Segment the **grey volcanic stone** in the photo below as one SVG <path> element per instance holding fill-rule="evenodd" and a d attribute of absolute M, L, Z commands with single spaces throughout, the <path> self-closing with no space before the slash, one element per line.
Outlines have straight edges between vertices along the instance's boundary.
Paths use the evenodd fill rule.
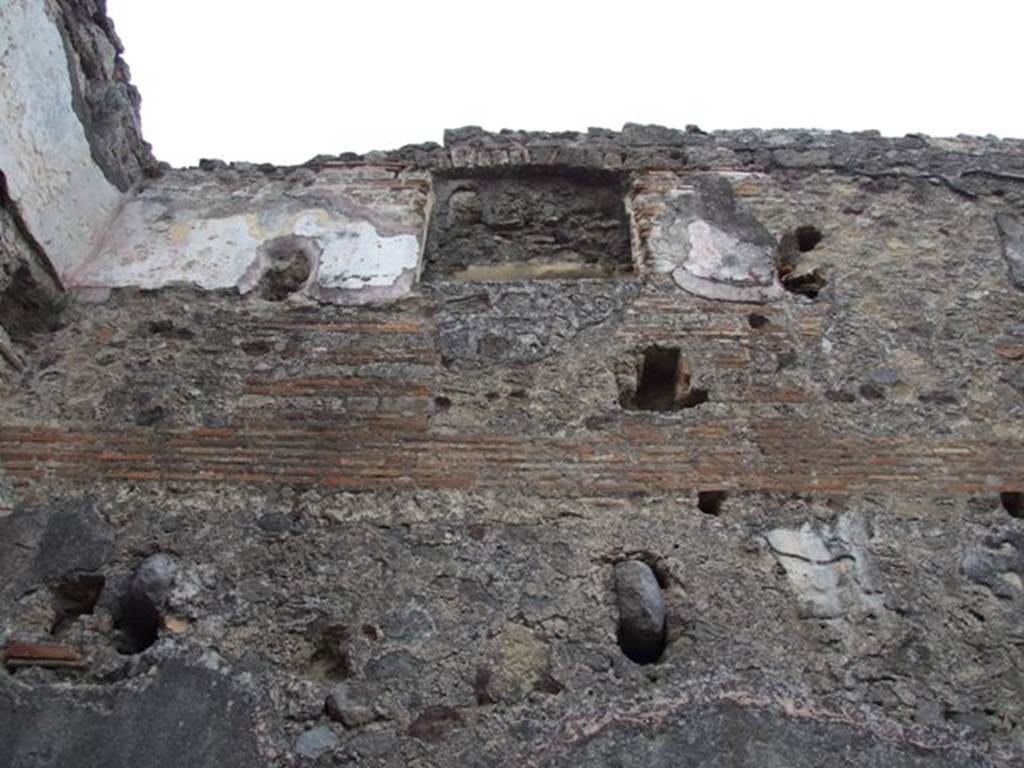
<path fill-rule="evenodd" d="M 37 551 L 33 571 L 43 579 L 54 579 L 70 571 L 94 571 L 100 569 L 108 560 L 113 544 L 113 535 L 110 528 L 89 502 L 71 502 L 57 505 L 49 509 L 49 518 Z"/>
<path fill-rule="evenodd" d="M 1012 282 L 1018 288 L 1024 289 L 1024 225 L 1019 218 L 1009 214 L 998 214 L 995 219 L 1002 241 L 1003 254 L 1008 266 Z"/>
<path fill-rule="evenodd" d="M 339 742 L 338 736 L 327 726 L 318 726 L 303 733 L 296 742 L 296 752 L 303 757 L 314 759 L 336 747 Z"/>
<path fill-rule="evenodd" d="M 91 503 L 84 501 L 72 501 L 29 509 L 20 509 L 0 519 L 0 598 L 9 598 L 47 583 L 57 582 L 66 574 L 98 571 L 108 562 L 114 543 L 113 533 L 104 519 L 96 512 Z"/>
<path fill-rule="evenodd" d="M 618 634 L 620 646 L 629 658 L 639 663 L 648 663 L 658 660 L 664 647 L 666 611 L 664 599 L 656 577 L 650 567 L 641 561 L 629 560 L 617 564 L 615 568 L 615 580 L 619 611 L 619 623 Z"/>
<path fill-rule="evenodd" d="M 987 587 L 996 597 L 1009 600 L 1019 597 L 1021 593 L 1021 578 L 1024 574 L 1024 536 L 1012 530 L 1004 530 L 987 535 L 980 544 L 973 547 L 966 552 L 961 561 L 961 573 L 972 582 Z"/>
<path fill-rule="evenodd" d="M 159 606 L 164 603 L 179 571 L 180 567 L 176 559 L 166 553 L 158 553 L 147 558 L 139 567 L 132 578 L 130 589 L 136 597 L 146 599 L 155 606 Z"/>
<path fill-rule="evenodd" d="M 0 765 L 11 768 L 64 768 L 72 766 L 103 766 L 107 768 L 163 768 L 170 765 L 230 768 L 255 768 L 266 765 L 257 751 L 251 699 L 225 676 L 175 660 L 163 663 L 153 678 L 123 686 L 95 687 L 70 698 L 59 686 L 0 685 L 0 722 L 5 736 L 0 740 Z"/>
<path fill-rule="evenodd" d="M 338 687 L 329 694 L 325 703 L 325 708 L 328 716 L 333 721 L 342 723 L 346 728 L 353 729 L 371 722 L 376 718 L 376 714 L 371 708 L 352 700 L 348 691 L 342 687 Z"/>
<path fill-rule="evenodd" d="M 543 766 L 567 768 L 613 764 L 625 768 L 666 768 L 678 766 L 709 768 L 763 768 L 767 766 L 785 766 L 789 768 L 813 768 L 841 764 L 853 767 L 884 766 L 890 768 L 981 768 L 992 764 L 985 758 L 967 750 L 965 745 L 922 748 L 902 740 L 886 739 L 844 722 L 831 722 L 821 713 L 811 712 L 803 717 L 787 717 L 776 711 L 727 702 L 712 705 L 688 706 L 675 717 L 651 718 L 655 725 L 646 727 L 625 721 L 612 722 L 591 739 L 582 740 L 564 752 L 538 763 Z M 607 762 L 613 754 L 615 762 Z"/>

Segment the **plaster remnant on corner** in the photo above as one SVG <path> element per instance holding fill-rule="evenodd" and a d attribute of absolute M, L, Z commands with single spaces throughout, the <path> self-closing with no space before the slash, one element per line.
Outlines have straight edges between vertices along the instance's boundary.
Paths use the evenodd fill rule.
<path fill-rule="evenodd" d="M 6 179 L 9 193 L 27 227 L 62 279 L 89 257 L 98 244 L 101 233 L 122 202 L 122 193 L 108 181 L 93 159 L 87 134 L 72 106 L 73 90 L 67 55 L 57 26 L 47 13 L 46 4 L 37 0 L 5 0 L 0 22 L 0 115 L 0 167 Z"/>
<path fill-rule="evenodd" d="M 781 299 L 785 292 L 778 280 L 775 266 L 776 242 L 769 232 L 752 216 L 739 207 L 729 179 L 724 174 L 653 172 L 642 175 L 634 186 L 629 205 L 634 225 L 634 246 L 642 262 L 654 272 L 671 273 L 678 286 L 695 295 L 715 300 L 758 303 Z"/>

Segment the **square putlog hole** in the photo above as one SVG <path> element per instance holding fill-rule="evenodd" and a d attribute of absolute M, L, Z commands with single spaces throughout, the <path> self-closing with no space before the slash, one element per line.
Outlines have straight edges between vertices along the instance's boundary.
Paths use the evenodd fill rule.
<path fill-rule="evenodd" d="M 633 272 L 629 222 L 624 202 L 625 184 L 621 174 L 587 169 L 520 167 L 436 175 L 434 179 L 435 205 L 430 219 L 422 277 L 423 281 L 491 281 L 570 278 L 607 278 Z"/>
<path fill-rule="evenodd" d="M 691 386 L 691 374 L 688 362 L 682 357 L 678 348 L 650 347 L 644 351 L 638 370 L 638 379 L 635 391 L 621 392 L 620 404 L 628 410 L 659 411 L 665 412 L 695 407 L 708 401 L 708 390 Z"/>

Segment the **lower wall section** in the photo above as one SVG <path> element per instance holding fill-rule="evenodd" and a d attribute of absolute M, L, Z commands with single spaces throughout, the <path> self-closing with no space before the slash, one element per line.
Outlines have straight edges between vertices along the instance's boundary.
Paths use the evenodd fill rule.
<path fill-rule="evenodd" d="M 191 766 L 407 765 L 656 766 L 819 767 L 841 754 L 844 765 L 860 768 L 984 768 L 1019 764 L 1022 708 L 1017 667 L 1021 589 L 1010 585 L 1024 555 L 1021 526 L 996 507 L 950 499 L 847 497 L 841 507 L 780 494 L 734 497 L 714 516 L 669 495 L 559 499 L 516 491 L 485 493 L 381 492 L 355 494 L 279 486 L 260 489 L 183 484 L 94 483 L 86 491 L 23 506 L 0 521 L 0 641 L 42 641 L 83 661 L 62 668 L 28 663 L 43 650 L 7 644 L 7 671 L 0 670 L 0 718 L 15 727 L 0 745 L 0 762 L 15 767 L 68 765 L 69 755 L 113 766 L 161 766 L 184 756 Z M 616 562 L 641 559 L 655 571 L 666 609 L 665 650 L 656 664 L 636 664 L 617 645 Z M 144 648 L 125 644 L 133 595 L 147 594 L 160 622 Z M 782 544 L 785 532 L 796 532 L 819 549 Z M 71 588 L 84 582 L 102 585 L 89 601 Z"/>

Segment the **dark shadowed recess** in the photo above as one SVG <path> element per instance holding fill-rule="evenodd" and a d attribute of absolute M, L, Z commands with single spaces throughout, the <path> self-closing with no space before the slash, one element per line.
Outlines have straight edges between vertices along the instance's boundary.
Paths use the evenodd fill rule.
<path fill-rule="evenodd" d="M 430 220 L 424 260 L 423 280 L 500 280 L 619 276 L 633 271 L 629 224 L 624 202 L 625 182 L 621 173 L 570 167 L 541 167 L 525 166 L 437 172 L 434 178 L 435 205 Z"/>

